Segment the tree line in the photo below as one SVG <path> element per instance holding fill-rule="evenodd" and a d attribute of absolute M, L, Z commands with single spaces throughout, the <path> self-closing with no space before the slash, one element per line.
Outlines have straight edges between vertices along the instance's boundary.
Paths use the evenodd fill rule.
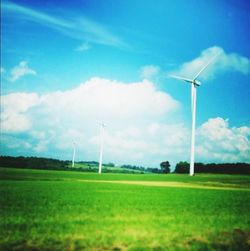
<path fill-rule="evenodd" d="M 250 174 L 250 164 L 248 163 L 211 163 L 207 164 L 201 163 L 195 163 L 194 166 L 194 172 L 197 173 L 205 173 L 224 174 Z M 177 163 L 175 168 L 174 173 L 189 173 L 189 163 L 187 162 L 180 162 L 178 163 Z"/>
<path fill-rule="evenodd" d="M 154 168 L 148 167 L 139 166 L 133 165 L 125 164 L 120 166 L 122 167 L 120 168 L 124 169 L 128 169 L 140 171 L 142 173 L 150 172 L 151 173 L 162 173 L 162 170 L 158 168 Z M 137 171 L 136 173 L 138 173 Z"/>
<path fill-rule="evenodd" d="M 69 164 L 69 161 L 64 161 L 50 158 L 32 157 L 25 157 L 21 156 L 17 157 L 5 156 L 0 156 L 0 166 L 3 167 L 25 168 L 35 169 L 58 170 L 66 170 Z"/>
<path fill-rule="evenodd" d="M 22 157 L 0 156 L 0 167 L 28 168 L 33 169 L 58 170 L 73 170 L 80 171 L 97 172 L 99 163 L 95 161 L 83 161 L 77 162 L 81 164 L 85 164 L 89 168 L 81 168 L 83 167 L 73 168 L 71 166 L 71 161 L 65 160 L 61 160 L 49 158 L 35 157 Z M 195 173 L 204 173 L 227 174 L 250 174 L 250 163 L 223 163 L 219 164 L 213 163 L 206 164 L 202 163 L 195 163 L 194 168 Z M 129 173 L 143 173 L 156 173 L 167 174 L 171 172 L 170 165 L 169 161 L 164 161 L 160 163 L 160 168 L 146 168 L 141 166 L 129 165 L 122 165 L 120 171 L 116 169 L 113 170 L 112 167 L 116 167 L 114 163 L 103 164 L 104 167 L 103 172 L 119 172 L 124 173 L 129 172 L 125 169 L 130 169 Z M 189 162 L 182 161 L 177 163 L 173 172 L 174 173 L 189 173 Z"/>
<path fill-rule="evenodd" d="M 68 160 L 61 160 L 49 158 L 35 157 L 25 157 L 21 156 L 17 157 L 7 156 L 0 156 L 0 167 L 21 168 L 35 169 L 56 170 L 70 170 L 86 172 L 98 172 L 98 168 L 99 162 L 95 161 L 79 161 L 74 163 L 83 164 L 85 167 L 72 167 L 72 162 Z M 116 165 L 113 163 L 106 163 L 108 164 L 103 163 L 103 168 L 102 172 L 105 173 L 113 172 L 116 173 L 144 173 L 148 172 L 155 173 L 161 173 L 161 170 L 158 168 L 146 168 L 141 166 L 129 165 L 125 164 L 119 167 L 121 168 L 113 169 Z"/>

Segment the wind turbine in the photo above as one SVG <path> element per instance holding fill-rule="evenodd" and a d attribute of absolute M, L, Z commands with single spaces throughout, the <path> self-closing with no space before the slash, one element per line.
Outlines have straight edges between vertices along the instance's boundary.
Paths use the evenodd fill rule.
<path fill-rule="evenodd" d="M 76 147 L 76 143 L 74 140 L 73 145 L 73 150 L 72 163 L 72 168 L 74 168 L 75 160 Z"/>
<path fill-rule="evenodd" d="M 104 137 L 104 128 L 106 125 L 102 122 L 100 125 L 100 150 L 99 165 L 99 169 L 98 173 L 101 174 L 102 170 L 102 165 L 103 153 Z"/>
<path fill-rule="evenodd" d="M 191 103 L 192 121 L 192 125 L 191 142 L 190 161 L 190 176 L 193 176 L 194 174 L 194 168 L 195 148 L 195 134 L 196 114 L 196 88 L 201 85 L 201 82 L 196 79 L 201 75 L 201 74 L 214 60 L 219 54 L 217 54 L 209 60 L 207 64 L 202 67 L 200 71 L 196 74 L 194 78 L 192 79 L 187 78 L 173 75 L 170 76 L 172 77 L 181 80 L 191 84 Z"/>

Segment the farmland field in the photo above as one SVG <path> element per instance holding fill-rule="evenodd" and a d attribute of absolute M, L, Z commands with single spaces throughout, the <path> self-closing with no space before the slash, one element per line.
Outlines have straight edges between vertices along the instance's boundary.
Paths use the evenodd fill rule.
<path fill-rule="evenodd" d="M 216 175 L 200 174 L 193 177 L 171 174 L 167 175 L 139 174 L 107 174 L 85 173 L 69 171 L 52 171 L 6 168 L 0 168 L 0 218 L 0 250 L 139 250 L 250 250 L 250 176 L 228 175 Z"/>

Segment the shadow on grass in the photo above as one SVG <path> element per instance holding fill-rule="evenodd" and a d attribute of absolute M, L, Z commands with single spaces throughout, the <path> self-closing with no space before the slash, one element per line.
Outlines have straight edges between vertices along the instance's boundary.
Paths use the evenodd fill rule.
<path fill-rule="evenodd" d="M 197 238 L 193 238 L 187 241 L 185 247 L 186 245 L 186 250 L 197 250 L 208 251 L 212 250 L 221 251 L 249 251 L 250 249 L 250 231 L 244 231 L 240 229 L 234 229 L 233 232 L 227 232 L 225 231 L 221 232 L 215 236 L 210 236 L 210 238 L 208 239 Z"/>
<path fill-rule="evenodd" d="M 239 229 L 235 229 L 231 232 L 223 231 L 216 235 L 212 235 L 207 238 L 199 237 L 194 237 L 184 240 L 180 240 L 174 243 L 170 246 L 150 246 L 136 245 L 132 243 L 122 246 L 102 245 L 98 245 L 98 243 L 87 243 L 82 239 L 72 241 L 70 240 L 60 241 L 52 240 L 47 240 L 43 242 L 37 243 L 28 240 L 24 240 L 19 242 L 8 243 L 4 243 L 0 244 L 0 250 L 9 251 L 15 250 L 16 251 L 55 251 L 59 250 L 78 251 L 84 250 L 85 251 L 102 251 L 100 250 L 106 251 L 110 250 L 111 251 L 163 251 L 168 250 L 179 251 L 183 250 L 194 251 L 249 251 L 250 249 L 250 231 L 246 231 Z"/>

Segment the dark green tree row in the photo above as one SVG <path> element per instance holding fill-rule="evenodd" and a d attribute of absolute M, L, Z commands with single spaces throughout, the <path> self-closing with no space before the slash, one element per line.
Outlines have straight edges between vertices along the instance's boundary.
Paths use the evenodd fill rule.
<path fill-rule="evenodd" d="M 170 173 L 170 165 L 168 161 L 165 161 L 160 164 L 161 169 L 157 168 L 149 168 L 151 167 L 146 168 L 141 166 L 129 165 L 122 165 L 121 168 L 131 169 L 133 170 L 137 170 L 143 172 L 160 173 Z"/>
<path fill-rule="evenodd" d="M 250 164 L 248 163 L 223 163 L 217 164 L 213 163 L 207 164 L 199 163 L 195 163 L 194 168 L 194 172 L 197 173 L 206 173 L 225 174 L 250 174 Z M 189 163 L 187 162 L 180 162 L 176 164 L 175 173 L 189 173 Z"/>
<path fill-rule="evenodd" d="M 71 161 L 65 161 L 54 159 L 49 158 L 31 157 L 20 157 L 0 156 L 0 167 L 28 168 L 35 169 L 60 170 L 70 170 L 85 171 L 96 172 L 98 168 L 98 162 L 92 161 L 83 161 L 78 163 L 88 164 L 90 169 L 82 168 L 71 168 Z M 250 163 L 226 163 L 220 164 L 210 163 L 212 164 L 195 163 L 195 173 L 207 173 L 230 174 L 250 174 Z M 170 165 L 169 161 L 165 161 L 160 164 L 161 169 L 157 168 L 147 168 L 139 166 L 127 165 L 120 166 L 125 171 L 113 170 L 104 167 L 114 167 L 113 163 L 106 164 L 102 165 L 104 166 L 103 172 L 126 172 L 125 168 L 126 169 L 136 170 L 138 174 L 138 170 L 142 173 L 148 172 L 155 173 L 161 173 L 165 174 L 170 173 Z M 174 173 L 189 173 L 189 162 L 178 162 L 175 168 Z"/>
<path fill-rule="evenodd" d="M 54 159 L 49 158 L 31 157 L 24 157 L 20 156 L 20 157 L 0 156 L 0 166 L 3 167 L 10 167 L 21 168 L 40 169 L 47 169 L 47 170 L 51 169 L 56 170 L 67 169 L 68 163 L 70 162 Z"/>
<path fill-rule="evenodd" d="M 56 170 L 70 170 L 86 172 L 98 172 L 98 168 L 99 162 L 93 161 L 80 161 L 76 163 L 87 165 L 88 168 L 79 167 L 71 168 L 71 161 L 64 161 L 50 158 L 30 157 L 24 157 L 22 156 L 18 157 L 4 156 L 0 156 L 0 167 L 21 168 L 35 169 Z M 110 163 L 106 164 L 104 162 L 102 173 L 110 173 L 108 172 L 116 173 L 135 173 L 156 172 L 160 172 L 160 169 L 156 168 L 152 168 L 149 170 L 145 169 L 147 168 L 128 165 L 123 165 L 121 169 L 111 169 L 116 166 L 114 163 Z M 131 170 L 126 169 L 132 169 Z"/>

